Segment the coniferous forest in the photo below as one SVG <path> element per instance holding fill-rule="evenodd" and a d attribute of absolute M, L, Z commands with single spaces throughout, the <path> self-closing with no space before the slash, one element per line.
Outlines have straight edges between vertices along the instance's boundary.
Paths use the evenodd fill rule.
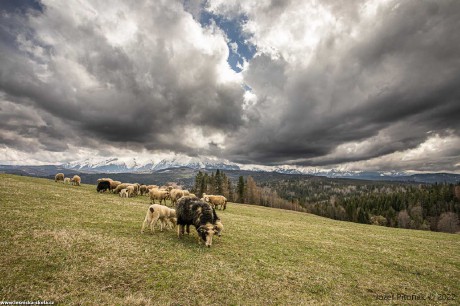
<path fill-rule="evenodd" d="M 195 185 L 193 190 L 200 198 L 203 193 L 224 195 L 231 202 L 251 204 L 307 212 L 332 219 L 384 226 L 455 233 L 460 231 L 459 223 L 460 205 L 460 184 L 422 184 L 391 182 L 362 181 L 343 179 L 330 179 L 321 177 L 297 178 L 274 181 L 266 181 L 259 184 L 250 176 L 245 177 L 241 176 L 235 181 L 230 180 L 223 171 L 218 170 L 209 174 L 199 171 L 195 178 Z"/>

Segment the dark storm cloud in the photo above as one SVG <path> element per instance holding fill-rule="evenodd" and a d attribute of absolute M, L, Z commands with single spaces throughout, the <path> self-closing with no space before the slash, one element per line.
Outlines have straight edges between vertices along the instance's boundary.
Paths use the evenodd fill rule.
<path fill-rule="evenodd" d="M 330 35 L 322 39 L 309 66 L 305 68 L 295 67 L 279 58 L 273 59 L 263 55 L 254 58 L 244 78 L 261 100 L 252 111 L 260 114 L 260 121 L 250 124 L 243 137 L 235 140 L 236 144 L 231 149 L 234 158 L 248 163 L 282 164 L 288 161 L 299 165 L 324 166 L 379 157 L 391 153 L 415 148 L 428 139 L 428 132 L 443 134 L 447 129 L 458 135 L 460 106 L 460 34 L 457 30 L 460 26 L 460 3 L 455 1 L 435 2 L 403 1 L 396 6 L 378 9 L 374 24 L 368 24 L 369 28 L 362 29 L 357 38 Z M 360 149 L 352 154 L 340 151 L 340 146 L 348 143 L 360 143 Z M 350 30 L 359 21 L 350 19 Z M 357 15 L 351 11 L 347 13 L 346 18 Z M 340 7 L 335 6 L 335 11 L 340 12 Z"/>
<path fill-rule="evenodd" d="M 403 1 L 375 2 L 326 0 L 319 3 L 285 1 L 228 3 L 228 10 L 213 6 L 214 2 L 191 1 L 179 2 L 158 3 L 153 1 L 134 2 L 114 1 L 109 8 L 103 1 L 82 1 L 78 6 L 71 2 L 19 1 L 16 6 L 0 4 L 0 145 L 19 151 L 66 152 L 76 147 L 96 149 L 105 156 L 117 150 L 182 152 L 191 155 L 213 155 L 244 163 L 332 167 L 347 163 L 355 163 L 375 169 L 402 168 L 425 170 L 440 167 L 458 169 L 460 162 L 455 144 L 459 136 L 460 86 L 460 1 Z M 239 20 L 234 16 L 244 16 L 240 23 L 231 25 L 238 29 L 239 45 L 254 46 L 257 52 L 241 75 L 236 75 L 227 63 L 229 52 L 224 29 L 219 29 L 219 22 L 199 23 L 204 15 L 219 20 Z M 420 157 L 403 163 L 388 156 L 413 149 Z M 422 155 L 427 142 L 439 152 L 435 161 Z M 449 139 L 449 147 L 439 146 L 443 139 Z M 249 97 L 244 88 L 251 88 L 254 98 Z"/>
<path fill-rule="evenodd" d="M 182 139 L 187 136 L 186 130 L 194 126 L 207 128 L 224 134 L 226 129 L 236 129 L 242 122 L 243 90 L 239 83 L 218 81 L 223 68 L 221 64 L 227 53 L 224 37 L 204 32 L 181 7 L 178 3 L 163 5 L 146 2 L 137 4 L 127 10 L 122 3 L 113 3 L 113 13 L 100 11 L 100 16 L 94 15 L 93 10 L 101 9 L 104 5 L 98 2 L 91 8 L 91 4 L 72 9 L 69 4 L 48 4 L 44 0 L 42 13 L 14 14 L 15 10 L 9 10 L 2 19 L 1 36 L 7 43 L 0 45 L 0 91 L 10 97 L 9 102 L 26 103 L 33 109 L 48 113 L 50 120 L 57 118 L 65 128 L 73 131 L 72 137 L 56 134 L 52 126 L 37 128 L 28 136 L 35 139 L 48 150 L 66 150 L 65 142 L 79 145 L 81 140 L 86 137 L 117 146 L 146 147 L 158 150 L 169 149 L 186 152 L 196 149 L 184 145 Z M 198 46 L 193 39 L 202 39 L 204 44 L 213 39 L 207 46 Z M 14 123 L 1 128 L 15 131 Z M 27 137 L 21 129 L 16 132 L 23 137 Z M 50 135 L 45 138 L 38 135 Z M 7 144 L 14 147 L 14 143 Z"/>

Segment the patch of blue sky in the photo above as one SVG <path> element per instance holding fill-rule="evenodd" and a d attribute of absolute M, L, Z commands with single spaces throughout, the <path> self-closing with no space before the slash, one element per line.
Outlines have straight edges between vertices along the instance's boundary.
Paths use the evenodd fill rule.
<path fill-rule="evenodd" d="M 232 69 L 237 72 L 241 72 L 245 61 L 251 60 L 256 52 L 255 46 L 250 43 L 248 35 L 243 32 L 242 26 L 247 21 L 247 17 L 243 15 L 231 19 L 224 16 L 214 14 L 203 9 L 200 16 L 200 22 L 202 26 L 208 26 L 213 22 L 227 35 L 227 44 L 229 48 L 229 53 L 228 62 Z"/>

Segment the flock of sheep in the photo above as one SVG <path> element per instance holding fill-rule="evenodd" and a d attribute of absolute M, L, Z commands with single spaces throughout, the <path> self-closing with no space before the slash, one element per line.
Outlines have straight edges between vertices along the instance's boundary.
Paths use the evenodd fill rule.
<path fill-rule="evenodd" d="M 55 176 L 55 182 L 62 182 L 65 184 L 69 184 L 71 183 L 73 185 L 80 186 L 81 182 L 81 178 L 77 175 L 74 175 L 72 178 L 68 177 L 66 179 L 63 173 L 57 173 Z"/>
<path fill-rule="evenodd" d="M 226 209 L 227 200 L 224 196 L 218 195 L 209 195 L 203 194 L 203 197 L 200 199 L 188 191 L 170 186 L 144 185 L 136 183 L 124 183 L 107 178 L 100 178 L 97 182 L 97 192 L 103 192 L 110 191 L 126 198 L 137 196 L 149 196 L 151 205 L 149 207 L 142 226 L 141 233 L 143 233 L 146 226 L 148 226 L 153 234 L 155 225 L 158 223 L 161 231 L 165 228 L 173 228 L 177 226 L 178 237 L 181 238 L 185 231 L 190 234 L 190 224 L 196 228 L 199 238 L 199 242 L 203 241 L 208 248 L 212 245 L 212 239 L 215 234 L 220 236 L 223 229 L 223 225 L 220 218 L 216 215 L 216 208 Z M 72 179 L 65 178 L 63 173 L 58 173 L 55 177 L 55 181 L 71 182 L 79 187 L 81 181 L 80 177 L 76 174 Z M 167 198 L 174 208 L 166 206 Z M 159 204 L 154 203 L 158 200 Z M 161 205 L 163 201 L 165 205 Z"/>

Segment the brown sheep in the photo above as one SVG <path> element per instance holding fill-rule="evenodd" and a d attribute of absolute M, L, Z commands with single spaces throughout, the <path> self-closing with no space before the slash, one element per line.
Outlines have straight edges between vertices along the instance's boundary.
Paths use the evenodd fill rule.
<path fill-rule="evenodd" d="M 149 191 L 154 188 L 159 188 L 159 186 L 157 185 L 148 185 L 147 187 L 148 191 Z"/>
<path fill-rule="evenodd" d="M 221 209 L 225 210 L 226 208 L 227 200 L 224 196 L 218 195 L 206 195 L 204 192 L 203 195 L 203 200 L 206 202 L 210 203 L 213 207 L 217 208 L 221 207 Z"/>
<path fill-rule="evenodd" d="M 57 173 L 55 176 L 55 182 L 61 181 L 64 182 L 64 174 L 62 173 Z"/>
<path fill-rule="evenodd" d="M 140 194 L 140 186 L 142 186 L 138 183 L 135 183 L 133 184 L 134 188 L 134 195 L 136 196 Z"/>
<path fill-rule="evenodd" d="M 184 190 L 178 189 L 172 189 L 170 192 L 171 203 L 174 207 L 179 199 L 184 196 Z"/>
<path fill-rule="evenodd" d="M 79 186 L 80 186 L 81 182 L 81 178 L 77 175 L 74 175 L 74 176 L 71 180 L 72 185 Z"/>
<path fill-rule="evenodd" d="M 108 182 L 113 181 L 111 178 L 101 178 L 97 180 L 97 184 L 98 183 L 102 181 L 110 181 Z"/>
<path fill-rule="evenodd" d="M 141 185 L 139 189 L 140 195 L 142 196 L 148 193 L 149 190 L 148 190 L 146 185 Z"/>
<path fill-rule="evenodd" d="M 135 185 L 129 185 L 131 186 L 127 186 L 128 197 L 133 197 L 135 194 Z"/>
<path fill-rule="evenodd" d="M 151 201 L 152 204 L 155 204 L 155 200 L 158 199 L 160 204 L 161 204 L 163 200 L 165 205 L 166 205 L 166 200 L 169 196 L 169 192 L 168 190 L 160 189 L 156 189 L 154 188 L 150 190 L 149 194 Z"/>
<path fill-rule="evenodd" d="M 122 184 L 118 184 L 116 188 L 113 191 L 113 193 L 117 193 L 118 194 L 121 190 L 126 188 L 131 185 L 133 184 L 127 183 L 120 183 Z"/>
<path fill-rule="evenodd" d="M 117 186 L 121 184 L 121 182 L 119 181 L 114 181 L 113 180 L 109 181 L 110 183 L 110 189 L 113 193 L 113 191 Z"/>

